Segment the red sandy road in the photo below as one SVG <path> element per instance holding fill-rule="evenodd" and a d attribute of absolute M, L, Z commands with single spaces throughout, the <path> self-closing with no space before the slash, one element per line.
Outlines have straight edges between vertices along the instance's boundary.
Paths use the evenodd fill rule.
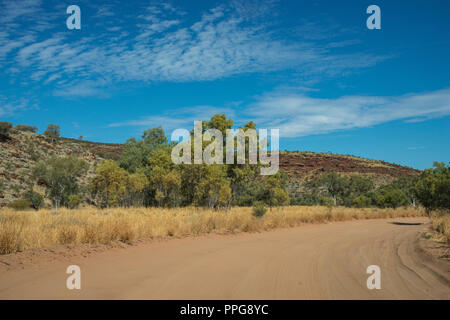
<path fill-rule="evenodd" d="M 319 225 L 312 225 L 255 234 L 241 234 L 234 236 L 213 236 L 157 242 L 118 250 L 111 250 L 86 258 L 74 257 L 66 263 L 61 262 L 0 273 L 0 299 L 7 299 L 164 299 L 450 299 L 450 268 L 448 262 L 437 262 L 417 250 L 418 233 L 424 229 L 424 225 L 395 225 L 392 221 L 411 222 L 428 222 L 423 218 L 389 220 L 365 220 Z M 82 274 L 82 290 L 68 290 L 66 286 L 66 269 L 69 264 L 80 265 Z M 381 267 L 381 290 L 368 290 L 366 286 L 366 267 L 374 264 Z"/>

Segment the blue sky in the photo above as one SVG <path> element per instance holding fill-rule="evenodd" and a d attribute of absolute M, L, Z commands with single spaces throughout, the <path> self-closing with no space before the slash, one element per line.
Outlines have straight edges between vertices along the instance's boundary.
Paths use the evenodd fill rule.
<path fill-rule="evenodd" d="M 341 153 L 383 160 L 422 169 L 431 166 L 433 161 L 449 161 L 450 116 L 450 2 L 433 0 L 423 1 L 313 1 L 172 1 L 76 1 L 3 0 L 0 4 L 0 119 L 18 124 L 36 125 L 42 133 L 48 123 L 59 123 L 63 136 L 72 137 L 84 136 L 86 140 L 120 143 L 133 136 L 138 137 L 147 128 L 163 125 L 168 135 L 176 128 L 192 128 L 194 120 L 206 120 L 215 113 L 226 113 L 238 126 L 252 119 L 260 128 L 280 128 L 280 149 Z M 74 3 L 81 8 L 81 30 L 68 30 L 66 8 Z M 381 8 L 381 30 L 368 30 L 366 8 L 374 3 Z"/>

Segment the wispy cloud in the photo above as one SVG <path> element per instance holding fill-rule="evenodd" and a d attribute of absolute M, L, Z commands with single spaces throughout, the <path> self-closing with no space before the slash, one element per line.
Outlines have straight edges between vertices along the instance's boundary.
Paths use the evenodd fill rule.
<path fill-rule="evenodd" d="M 248 121 L 252 120 L 261 128 L 279 128 L 281 137 L 297 137 L 318 134 L 322 134 L 359 128 L 369 127 L 396 120 L 410 121 L 416 119 L 430 119 L 450 115 L 450 88 L 431 92 L 389 97 L 369 96 L 346 96 L 334 99 L 324 99 L 308 97 L 302 93 L 273 92 L 262 96 L 255 102 L 246 106 L 240 105 L 240 112 L 235 112 L 231 109 L 208 106 L 198 106 L 174 110 L 161 116 L 153 116 L 111 124 L 112 127 L 123 126 L 144 126 L 149 127 L 162 125 L 169 130 L 182 127 L 191 128 L 194 120 L 209 120 L 211 116 L 217 113 L 223 113 L 237 121 L 236 125 L 241 125 Z"/>
<path fill-rule="evenodd" d="M 419 119 L 430 119 L 450 115 L 450 88 L 431 92 L 389 97 L 373 96 L 346 96 L 334 99 L 323 99 L 309 97 L 301 93 L 280 94 L 276 92 L 264 95 L 256 102 L 246 110 L 246 115 L 253 119 L 260 125 L 280 128 L 280 135 L 286 137 L 295 137 L 332 132 L 357 128 L 368 127 L 396 120 L 413 121 Z"/>
<path fill-rule="evenodd" d="M 104 87 L 120 83 L 132 82 L 144 85 L 157 81 L 183 82 L 188 81 L 209 81 L 246 73 L 263 73 L 288 69 L 300 72 L 305 76 L 321 74 L 334 75 L 370 67 L 384 60 L 389 56 L 376 56 L 369 53 L 342 54 L 334 52 L 335 48 L 354 45 L 356 40 L 344 41 L 320 37 L 304 38 L 299 41 L 280 36 L 273 32 L 274 27 L 258 17 L 268 14 L 270 6 L 252 2 L 233 1 L 230 5 L 221 5 L 206 11 L 196 19 L 187 19 L 183 11 L 166 3 L 157 3 L 145 8 L 136 8 L 141 14 L 133 19 L 134 25 L 115 13 L 115 3 L 97 9 L 92 19 L 106 19 L 107 23 L 96 32 L 87 31 L 82 38 L 74 37 L 74 33 L 65 29 L 64 24 L 55 21 L 57 15 L 54 10 L 40 16 L 39 23 L 30 23 L 42 9 L 40 1 L 28 0 L 21 2 L 6 0 L 0 9 L 2 16 L 0 22 L 8 26 L 0 35 L 0 68 L 11 80 L 28 78 L 27 84 L 39 90 L 43 87 L 51 88 L 60 96 L 63 88 L 66 94 L 86 96 L 89 92 L 93 95 L 98 94 L 96 90 L 67 89 L 77 86 L 80 80 L 102 83 Z M 37 29 L 53 28 L 52 32 L 38 32 Z M 121 7 L 127 3 L 120 2 Z"/>
<path fill-rule="evenodd" d="M 34 107 L 35 108 L 36 106 L 31 104 L 29 99 L 25 98 L 7 98 L 6 96 L 0 95 L 0 117 L 2 116 L 7 117 L 5 116 L 10 116 L 17 112 L 17 111 L 21 111 L 29 109 Z"/>

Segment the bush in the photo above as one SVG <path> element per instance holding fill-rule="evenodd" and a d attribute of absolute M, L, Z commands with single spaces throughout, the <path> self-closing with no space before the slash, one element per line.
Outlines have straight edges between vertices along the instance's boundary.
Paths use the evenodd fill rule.
<path fill-rule="evenodd" d="M 20 211 L 26 210 L 31 208 L 32 206 L 31 202 L 27 200 L 23 199 L 18 199 L 20 200 L 15 200 L 12 202 L 8 204 L 8 207 L 15 210 Z"/>
<path fill-rule="evenodd" d="M 52 141 L 54 141 L 58 138 L 60 137 L 60 127 L 57 125 L 53 124 L 49 124 L 47 128 L 44 133 L 44 135 L 52 139 Z"/>
<path fill-rule="evenodd" d="M 42 205 L 44 200 L 42 195 L 38 193 L 33 191 L 34 190 L 30 190 L 25 193 L 23 201 L 24 200 L 30 202 L 30 205 L 33 209 L 38 210 Z"/>
<path fill-rule="evenodd" d="M 252 211 L 253 216 L 257 217 L 258 218 L 264 216 L 264 215 L 267 211 L 267 209 L 262 201 L 257 201 L 254 206 L 253 209 L 253 213 Z"/>
<path fill-rule="evenodd" d="M 12 126 L 13 125 L 9 122 L 5 122 L 1 121 L 0 124 L 0 137 L 6 138 L 6 136 L 7 138 L 10 130 L 11 130 Z"/>
<path fill-rule="evenodd" d="M 319 198 L 319 204 L 323 206 L 330 207 L 334 206 L 334 199 L 330 197 L 324 196 Z"/>
<path fill-rule="evenodd" d="M 391 185 L 387 185 L 379 188 L 375 194 L 375 201 L 377 206 L 381 208 L 385 208 L 389 207 L 395 209 L 401 206 L 406 206 L 408 203 L 408 198 L 405 193 L 401 190 Z"/>
<path fill-rule="evenodd" d="M 45 195 L 55 203 L 58 203 L 62 206 L 67 206 L 68 198 L 70 195 L 79 194 L 78 178 L 85 175 L 89 166 L 87 162 L 82 159 L 79 159 L 73 156 L 70 156 L 61 158 L 51 157 L 44 161 L 38 163 L 33 170 L 33 176 L 35 180 L 45 183 L 47 189 Z"/>
<path fill-rule="evenodd" d="M 434 162 L 434 169 L 426 169 L 420 176 L 414 187 L 414 192 L 417 198 L 426 209 L 428 213 L 435 209 L 446 210 L 450 210 L 450 166 L 443 164 L 445 163 Z"/>
<path fill-rule="evenodd" d="M 80 205 L 81 201 L 80 197 L 77 195 L 76 195 L 73 194 L 68 197 L 68 202 L 67 204 L 70 209 L 75 209 Z"/>
<path fill-rule="evenodd" d="M 354 207 L 361 208 L 365 208 L 370 207 L 371 203 L 371 199 L 370 198 L 363 195 L 360 196 L 353 199 L 352 204 Z"/>
<path fill-rule="evenodd" d="M 17 125 L 14 127 L 18 130 L 26 132 L 31 132 L 35 133 L 37 131 L 37 127 L 36 126 L 22 125 Z"/>

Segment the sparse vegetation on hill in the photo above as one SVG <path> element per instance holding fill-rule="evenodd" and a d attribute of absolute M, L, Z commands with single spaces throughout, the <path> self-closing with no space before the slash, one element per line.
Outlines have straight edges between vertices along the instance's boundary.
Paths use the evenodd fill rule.
<path fill-rule="evenodd" d="M 418 192 L 419 171 L 384 162 L 342 155 L 320 154 L 309 152 L 285 152 L 280 154 L 280 172 L 273 176 L 259 176 L 259 165 L 174 165 L 169 157 L 173 146 L 169 143 L 161 127 L 146 130 L 141 139 L 130 138 L 124 145 L 96 143 L 59 137 L 59 126 L 50 124 L 43 136 L 21 124 L 26 129 L 9 132 L 10 138 L 2 143 L 0 163 L 0 206 L 22 199 L 33 202 L 25 196 L 26 190 L 45 196 L 43 207 L 58 203 L 70 207 L 89 204 L 103 208 L 121 206 L 152 206 L 173 207 L 194 205 L 215 208 L 229 208 L 233 206 L 252 206 L 258 202 L 262 202 L 269 207 L 284 205 L 315 205 L 356 207 L 360 208 L 374 206 L 382 208 L 422 204 L 426 197 L 424 191 L 428 189 L 428 184 Z M 204 123 L 204 129 L 216 129 L 224 132 L 233 126 L 233 121 L 222 115 L 216 115 Z M 68 166 L 65 170 L 63 163 L 68 162 L 76 159 L 85 164 L 82 171 L 69 179 L 71 173 L 77 166 Z M 69 197 L 80 199 L 79 203 L 69 205 Z M 243 128 L 257 128 L 252 121 Z M 429 172 L 426 176 L 429 185 L 432 176 Z M 424 173 L 419 177 L 423 183 Z M 70 180 L 70 186 L 63 182 Z M 445 190 L 446 183 L 439 190 Z M 447 201 L 444 195 L 440 201 Z M 109 157 L 100 157 L 105 154 Z"/>
<path fill-rule="evenodd" d="M 77 143 L 63 139 L 59 139 L 52 143 L 46 136 L 31 132 L 12 129 L 7 140 L 0 140 L 0 207 L 5 206 L 15 200 L 22 199 L 25 193 L 32 187 L 34 191 L 44 196 L 46 187 L 33 179 L 32 173 L 35 166 L 41 161 L 45 161 L 53 157 L 66 157 L 71 155 L 88 163 L 89 167 L 87 173 L 78 179 L 79 186 L 84 189 L 94 174 L 96 166 L 103 160 L 100 157 L 91 152 L 85 147 Z M 51 205 L 50 199 L 46 198 L 43 205 L 47 206 Z"/>
<path fill-rule="evenodd" d="M 33 168 L 33 177 L 37 182 L 45 187 L 47 198 L 51 199 L 54 205 L 59 206 L 59 205 L 67 207 L 70 195 L 77 196 L 80 191 L 78 179 L 86 174 L 89 166 L 87 162 L 74 156 L 60 157 L 58 158 L 53 156 L 46 160 L 40 162 Z"/>
<path fill-rule="evenodd" d="M 34 134 L 37 130 L 37 127 L 33 126 L 25 125 L 17 125 L 16 124 L 15 129 L 22 131 L 29 132 L 33 132 Z"/>
<path fill-rule="evenodd" d="M 12 127 L 12 124 L 9 122 L 2 122 L 4 121 L 0 122 L 0 138 L 1 140 L 5 140 L 7 138 Z"/>
<path fill-rule="evenodd" d="M 47 127 L 47 128 L 44 133 L 44 135 L 50 138 L 52 142 L 55 142 L 56 139 L 60 137 L 60 129 L 59 125 L 53 124 L 49 124 Z"/>

